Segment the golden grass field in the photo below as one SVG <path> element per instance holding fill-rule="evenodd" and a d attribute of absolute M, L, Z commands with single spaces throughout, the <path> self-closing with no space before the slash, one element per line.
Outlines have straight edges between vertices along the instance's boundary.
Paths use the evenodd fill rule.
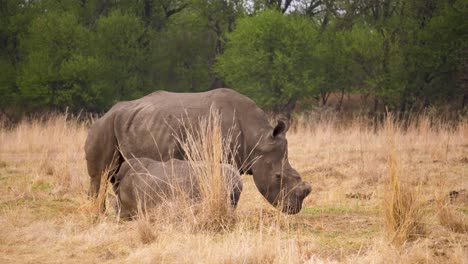
<path fill-rule="evenodd" d="M 46 118 L 24 121 L 13 128 L 0 127 L 0 263 L 253 263 L 468 263 L 468 121 L 447 125 L 423 117 L 415 119 L 404 129 L 390 119 L 378 126 L 370 126 L 366 120 L 357 118 L 343 124 L 335 118 L 313 121 L 301 117 L 288 133 L 290 162 L 313 187 L 312 193 L 305 199 L 303 209 L 298 215 L 287 216 L 273 209 L 257 191 L 250 175 L 243 176 L 244 190 L 232 221 L 221 229 L 197 228 L 196 220 L 179 214 L 174 218 L 174 206 L 150 219 L 144 218 L 134 221 L 120 221 L 109 207 L 104 214 L 97 214 L 96 207 L 87 199 L 88 179 L 83 148 L 87 133 L 87 125 L 65 115 L 57 115 Z"/>

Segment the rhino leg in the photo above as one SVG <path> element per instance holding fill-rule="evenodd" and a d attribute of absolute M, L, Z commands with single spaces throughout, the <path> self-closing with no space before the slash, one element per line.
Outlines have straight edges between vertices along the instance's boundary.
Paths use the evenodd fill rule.
<path fill-rule="evenodd" d="M 91 198 L 96 198 L 98 195 L 100 187 L 101 176 L 90 176 L 90 187 L 88 193 L 88 197 Z"/>
<path fill-rule="evenodd" d="M 241 195 L 242 189 L 243 191 L 243 186 L 242 182 L 239 182 L 233 189 L 230 195 L 231 205 L 234 210 L 236 208 Z"/>
<path fill-rule="evenodd" d="M 113 114 L 104 117 L 93 124 L 88 133 L 88 136 L 85 143 L 85 150 L 88 173 L 90 177 L 90 188 L 88 194 L 90 198 L 94 198 L 98 197 L 101 184 L 102 175 L 106 175 L 108 177 L 112 177 L 115 172 L 123 161 L 122 157 L 118 150 L 118 142 L 113 130 L 113 122 L 115 115 Z M 108 178 L 103 179 L 107 183 Z"/>
<path fill-rule="evenodd" d="M 88 173 L 90 177 L 90 187 L 88 195 L 91 199 L 97 199 L 101 188 L 106 188 L 108 180 L 113 184 L 115 181 L 114 176 L 123 161 L 120 153 L 116 147 L 110 147 L 112 143 L 109 139 L 93 142 L 92 139 L 87 142 L 86 155 Z M 102 198 L 103 200 L 99 202 L 101 212 L 105 212 L 106 189 L 103 190 L 104 192 Z"/>
<path fill-rule="evenodd" d="M 119 168 L 123 161 L 123 159 L 120 154 L 116 149 L 112 154 L 103 155 L 103 157 L 99 163 L 96 163 L 88 161 L 87 166 L 88 164 L 88 171 L 90 178 L 90 188 L 88 193 L 90 197 L 97 197 L 100 189 L 102 176 L 108 177 L 106 179 L 102 179 L 107 181 L 109 178 L 112 185 L 115 181 L 114 176 L 117 172 Z"/>

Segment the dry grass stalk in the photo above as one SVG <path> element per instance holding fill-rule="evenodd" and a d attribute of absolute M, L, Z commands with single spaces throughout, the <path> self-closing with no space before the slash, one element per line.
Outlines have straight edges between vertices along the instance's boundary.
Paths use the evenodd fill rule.
<path fill-rule="evenodd" d="M 107 169 L 103 174 L 101 177 L 100 186 L 98 194 L 96 197 L 90 197 L 91 201 L 91 211 L 93 212 L 93 216 L 97 219 L 101 218 L 104 215 L 106 206 L 105 206 L 107 195 L 107 189 L 110 184 L 109 185 L 109 180 L 108 176 L 111 170 Z"/>
<path fill-rule="evenodd" d="M 200 119 L 198 126 L 192 127 L 184 123 L 186 139 L 178 139 L 185 154 L 187 159 L 191 164 L 195 179 L 199 186 L 200 190 L 201 202 L 195 208 L 197 216 L 196 222 L 199 227 L 216 230 L 226 228 L 233 223 L 234 218 L 226 186 L 230 186 L 225 181 L 222 164 L 234 164 L 235 153 L 230 152 L 230 144 L 236 145 L 232 133 L 223 136 L 221 128 L 221 114 L 211 109 L 209 117 Z M 204 166 L 200 166 L 200 161 L 202 161 Z"/>
<path fill-rule="evenodd" d="M 151 221 L 148 217 L 148 215 L 140 215 L 140 216 L 137 221 L 137 227 L 140 240 L 143 244 L 150 244 L 155 241 L 157 237 L 154 230 L 154 226 L 152 225 Z"/>
<path fill-rule="evenodd" d="M 462 215 L 455 211 L 446 203 L 439 203 L 437 204 L 438 212 L 438 216 L 440 224 L 453 232 L 463 233 L 467 233 L 468 231 L 468 221 L 467 217 Z"/>
<path fill-rule="evenodd" d="M 383 201 L 384 221 L 387 234 L 390 240 L 394 245 L 399 246 L 403 245 L 408 241 L 414 240 L 424 234 L 423 213 L 423 209 L 422 204 L 419 200 L 419 193 L 418 189 L 401 182 L 401 171 L 398 164 L 395 147 L 395 134 L 398 133 L 398 128 L 394 122 L 390 113 L 386 121 L 385 128 L 387 132 L 388 147 L 391 149 L 387 161 L 388 177 L 385 189 Z"/>

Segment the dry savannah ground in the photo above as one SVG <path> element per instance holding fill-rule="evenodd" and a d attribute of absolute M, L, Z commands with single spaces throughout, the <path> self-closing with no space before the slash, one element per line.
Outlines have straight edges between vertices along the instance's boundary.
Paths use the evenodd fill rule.
<path fill-rule="evenodd" d="M 251 176 L 243 176 L 244 188 L 237 210 L 233 213 L 219 205 L 190 206 L 168 202 L 150 215 L 142 215 L 137 221 L 120 221 L 109 207 L 105 213 L 98 213 L 96 203 L 87 199 L 88 180 L 83 148 L 89 125 L 64 114 L 21 122 L 12 128 L 0 127 L 0 263 L 283 263 L 468 263 L 468 124 L 467 120 L 452 124 L 444 124 L 425 117 L 416 118 L 404 128 L 390 118 L 378 126 L 370 125 L 367 120 L 357 118 L 344 123 L 335 118 L 323 118 L 319 120 L 300 118 L 288 133 L 290 162 L 314 188 L 304 202 L 304 207 L 299 214 L 290 216 L 280 213 L 269 205 L 256 190 Z"/>

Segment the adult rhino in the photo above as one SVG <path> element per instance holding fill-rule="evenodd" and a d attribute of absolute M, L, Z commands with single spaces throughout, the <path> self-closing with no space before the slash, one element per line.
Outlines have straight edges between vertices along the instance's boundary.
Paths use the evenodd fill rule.
<path fill-rule="evenodd" d="M 221 116 L 221 128 L 224 138 L 230 133 L 237 136 L 238 148 L 232 152 L 237 152 L 235 165 L 241 173 L 252 174 L 257 188 L 267 201 L 276 207 L 281 206 L 282 211 L 289 214 L 297 214 L 301 209 L 303 200 L 311 191 L 311 185 L 302 181 L 300 175 L 289 163 L 286 135 L 289 125 L 287 119 L 279 119 L 275 127 L 271 126 L 265 113 L 250 99 L 230 89 L 222 88 L 200 93 L 177 93 L 158 91 L 136 100 L 118 103 L 91 126 L 85 145 L 85 149 L 88 172 L 90 176 L 90 195 L 96 197 L 99 192 L 101 177 L 108 170 L 113 169 L 108 175 L 113 183 L 113 176 L 125 159 L 122 157 L 149 158 L 160 161 L 166 161 L 172 158 L 179 159 L 185 158 L 175 134 L 183 133 L 184 127 L 197 126 L 200 117 L 208 117 L 211 111 L 218 111 Z M 180 138 L 184 135 L 176 135 Z"/>
<path fill-rule="evenodd" d="M 199 199 L 201 194 L 200 182 L 200 178 L 196 176 L 197 171 L 206 169 L 207 164 L 203 162 L 197 162 L 172 159 L 163 163 L 147 158 L 132 159 L 125 160 L 115 177 L 115 181 L 118 185 L 116 192 L 119 213 L 121 218 L 131 218 L 137 215 L 140 210 L 150 209 L 167 200 L 171 199 L 181 191 L 189 198 L 193 200 Z M 235 208 L 239 200 L 243 186 L 238 170 L 231 165 L 227 164 L 220 164 L 220 170 L 226 196 L 229 200 L 232 207 Z"/>

